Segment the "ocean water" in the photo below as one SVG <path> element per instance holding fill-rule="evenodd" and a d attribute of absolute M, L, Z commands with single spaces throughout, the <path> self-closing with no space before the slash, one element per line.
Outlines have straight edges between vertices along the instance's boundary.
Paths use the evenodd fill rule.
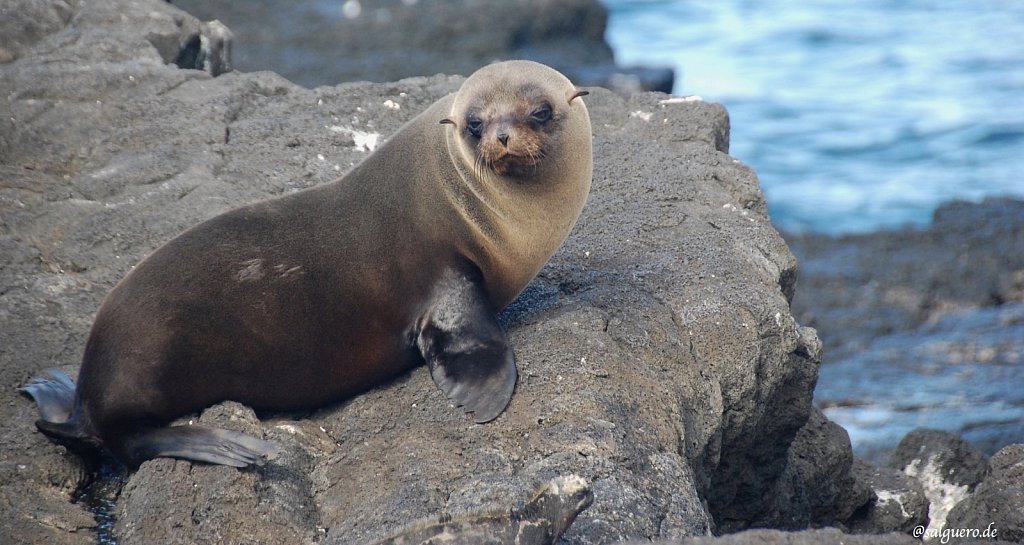
<path fill-rule="evenodd" d="M 1024 303 L 1015 303 L 973 311 L 950 313 L 916 331 L 900 332 L 874 339 L 864 351 L 822 366 L 815 394 L 815 402 L 829 418 L 847 429 L 856 454 L 869 460 L 882 461 L 907 433 L 920 426 L 955 432 L 989 455 L 1006 445 L 1024 441 L 1024 319 Z"/>
<path fill-rule="evenodd" d="M 697 96 L 726 105 L 732 121 L 731 153 L 754 168 L 761 179 L 774 223 L 784 231 L 841 234 L 928 224 L 937 204 L 954 199 L 977 200 L 990 195 L 1024 196 L 1024 3 L 1017 0 L 889 0 L 792 2 L 739 0 L 704 2 L 680 0 L 602 0 L 611 12 L 607 37 L 620 64 L 668 65 L 677 69 L 676 94 Z"/>

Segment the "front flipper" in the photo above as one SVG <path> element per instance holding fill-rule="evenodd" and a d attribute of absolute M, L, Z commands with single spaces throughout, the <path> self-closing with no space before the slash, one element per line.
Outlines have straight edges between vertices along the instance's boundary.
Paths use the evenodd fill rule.
<path fill-rule="evenodd" d="M 517 375 L 513 352 L 501 327 L 497 322 L 495 312 L 484 291 L 480 274 L 470 274 L 449 269 L 436 287 L 430 309 L 420 322 L 417 345 L 430 370 L 432 378 L 445 395 L 468 413 L 472 413 L 476 423 L 489 422 L 498 416 L 508 405 L 515 387 Z"/>

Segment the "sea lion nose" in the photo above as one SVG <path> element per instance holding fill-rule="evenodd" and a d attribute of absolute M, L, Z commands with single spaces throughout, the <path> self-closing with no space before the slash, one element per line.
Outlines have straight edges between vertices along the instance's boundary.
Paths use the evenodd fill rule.
<path fill-rule="evenodd" d="M 506 130 L 502 129 L 497 134 L 497 139 L 501 142 L 503 146 L 507 147 L 507 143 L 509 138 L 509 134 Z"/>

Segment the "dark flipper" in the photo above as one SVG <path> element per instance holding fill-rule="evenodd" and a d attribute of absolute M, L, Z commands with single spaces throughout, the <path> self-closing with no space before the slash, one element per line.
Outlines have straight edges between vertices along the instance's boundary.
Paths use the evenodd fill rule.
<path fill-rule="evenodd" d="M 278 454 L 278 448 L 274 443 L 262 440 L 242 433 L 211 427 L 197 426 L 177 426 L 151 429 L 137 433 L 123 440 L 121 444 L 112 446 L 130 466 L 137 466 L 146 460 L 159 457 L 169 457 L 237 467 L 246 467 L 252 465 L 263 465 L 266 461 L 276 458 Z"/>
<path fill-rule="evenodd" d="M 40 412 L 41 422 L 52 424 L 60 424 L 68 421 L 72 413 L 75 385 L 68 375 L 58 370 L 50 369 L 45 371 L 45 375 L 33 379 L 25 386 L 18 390 L 28 395 L 35 401 Z"/>
<path fill-rule="evenodd" d="M 275 458 L 279 452 L 275 444 L 237 432 L 199 426 L 176 426 L 164 428 L 149 428 L 117 438 L 117 443 L 106 445 L 119 460 L 134 468 L 146 460 L 158 457 L 172 457 L 237 467 L 262 464 Z M 49 369 L 46 376 L 36 378 L 19 390 L 32 397 L 38 405 L 41 417 L 36 424 L 41 431 L 56 441 L 85 455 L 100 445 L 100 441 L 83 427 L 78 413 L 73 414 L 74 384 L 65 373 Z"/>
<path fill-rule="evenodd" d="M 421 323 L 417 344 L 430 370 L 432 378 L 445 395 L 468 413 L 473 413 L 476 423 L 485 423 L 497 417 L 509 403 L 515 386 L 517 375 L 513 352 L 488 300 L 479 275 L 448 271 L 436 288 L 431 307 Z"/>
<path fill-rule="evenodd" d="M 36 423 L 37 428 L 54 442 L 63 446 L 89 460 L 94 460 L 99 451 L 99 441 L 83 423 L 73 409 L 74 405 L 75 385 L 68 375 L 61 371 L 50 369 L 44 375 L 33 379 L 19 391 L 31 397 L 37 404 L 40 416 Z"/>

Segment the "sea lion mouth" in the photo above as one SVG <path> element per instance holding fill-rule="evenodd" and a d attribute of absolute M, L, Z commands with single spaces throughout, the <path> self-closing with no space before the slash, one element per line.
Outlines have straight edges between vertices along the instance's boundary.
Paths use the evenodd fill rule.
<path fill-rule="evenodd" d="M 481 167 L 497 175 L 518 177 L 535 175 L 545 155 L 545 141 L 548 135 L 539 129 L 522 123 L 515 123 L 503 120 L 492 123 L 490 127 L 484 129 L 479 138 L 473 137 L 470 141 L 475 144 L 478 162 Z"/>
<path fill-rule="evenodd" d="M 531 175 L 535 173 L 543 157 L 542 151 L 536 154 L 522 155 L 510 152 L 505 152 L 494 158 L 483 157 L 483 162 L 490 170 L 496 174 L 504 176 L 524 176 Z"/>

